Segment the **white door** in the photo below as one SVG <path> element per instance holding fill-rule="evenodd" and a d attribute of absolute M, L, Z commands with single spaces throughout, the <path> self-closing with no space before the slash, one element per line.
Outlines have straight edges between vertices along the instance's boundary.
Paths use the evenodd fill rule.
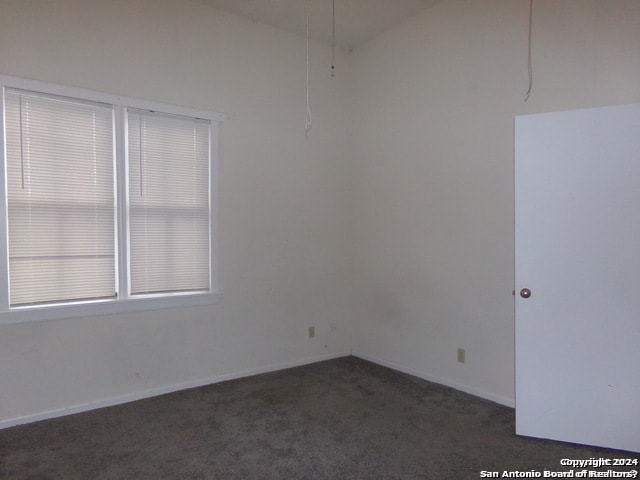
<path fill-rule="evenodd" d="M 630 105 L 516 117 L 515 123 L 516 253 L 516 434 L 640 452 L 640 104 Z"/>

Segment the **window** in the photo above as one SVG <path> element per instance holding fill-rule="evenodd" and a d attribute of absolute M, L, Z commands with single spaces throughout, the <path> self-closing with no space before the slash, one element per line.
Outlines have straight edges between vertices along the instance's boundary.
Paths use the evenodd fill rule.
<path fill-rule="evenodd" d="M 135 295 L 154 293 L 186 291 L 206 291 L 210 288 L 209 257 L 209 122 L 197 119 L 190 119 L 131 109 L 128 113 L 129 228 L 131 293 Z"/>
<path fill-rule="evenodd" d="M 15 306 L 116 297 L 115 272 L 113 157 L 113 110 L 111 106 L 66 99 L 14 89 L 5 89 L 5 158 L 7 177 L 7 200 L 9 291 L 9 305 Z"/>
<path fill-rule="evenodd" d="M 215 302 L 218 293 L 216 274 L 217 136 L 221 115 L 150 103 L 8 77 L 0 77 L 2 81 L 2 172 L 0 185 L 1 219 L 0 253 L 7 260 L 1 268 L 0 314 L 3 322 L 109 313 Z"/>

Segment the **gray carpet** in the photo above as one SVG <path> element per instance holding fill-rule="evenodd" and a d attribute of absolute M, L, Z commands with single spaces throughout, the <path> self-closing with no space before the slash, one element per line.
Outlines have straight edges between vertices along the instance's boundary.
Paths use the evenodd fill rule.
<path fill-rule="evenodd" d="M 514 410 L 379 366 L 349 357 L 184 391 L 122 405 L 0 431 L 0 478 L 13 480 L 92 479 L 227 479 L 480 479 L 480 471 L 566 471 L 571 469 L 559 465 L 560 459 L 617 458 L 639 458 L 633 454 L 514 436 Z"/>

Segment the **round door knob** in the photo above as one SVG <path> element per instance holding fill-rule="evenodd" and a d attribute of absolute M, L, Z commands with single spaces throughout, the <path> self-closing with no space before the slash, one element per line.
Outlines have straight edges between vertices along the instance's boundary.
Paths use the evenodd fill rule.
<path fill-rule="evenodd" d="M 520 290 L 520 295 L 521 297 L 526 299 L 530 297 L 532 292 L 531 291 L 531 290 L 527 288 L 524 288 Z"/>

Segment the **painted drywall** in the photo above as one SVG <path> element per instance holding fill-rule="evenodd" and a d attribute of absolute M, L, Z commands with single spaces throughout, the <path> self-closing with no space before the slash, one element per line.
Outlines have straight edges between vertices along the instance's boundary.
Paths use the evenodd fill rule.
<path fill-rule="evenodd" d="M 305 138 L 306 92 L 306 43 L 302 38 L 187 0 L 0 0 L 0 73 L 228 114 L 229 119 L 222 125 L 220 179 L 220 274 L 223 296 L 219 305 L 90 318 L 0 326 L 0 426 L 113 403 L 178 388 L 349 353 L 349 297 L 348 212 L 347 113 L 348 95 L 345 56 L 338 51 L 338 64 L 345 75 L 330 76 L 330 49 L 311 43 L 313 132 Z M 315 326 L 316 338 L 308 339 L 308 326 Z"/>
<path fill-rule="evenodd" d="M 338 52 L 338 75 L 329 77 L 329 48 L 311 43 L 313 133 L 305 140 L 305 40 L 188 0 L 0 0 L 0 73 L 227 113 L 229 117 L 222 130 L 221 195 L 221 275 L 224 297 L 218 306 L 4 326 L 0 327 L 0 425 L 118 402 L 178 388 L 347 353 L 352 346 L 355 354 L 507 404 L 513 404 L 513 116 L 521 114 L 640 101 L 639 3 L 635 0 L 535 0 L 533 48 L 534 89 L 526 104 L 528 0 L 447 0 L 355 50 L 351 56 Z M 456 347 L 466 348 L 466 365 L 456 363 Z M 316 339 L 307 339 L 307 326 L 316 326 Z"/>
<path fill-rule="evenodd" d="M 355 354 L 513 406 L 514 400 L 514 341 L 513 120 L 515 115 L 640 101 L 640 3 L 635 0 L 535 0 L 533 20 L 533 90 L 527 103 L 523 102 L 528 87 L 527 46 L 529 18 L 529 0 L 446 0 L 356 50 L 353 55 L 354 136 L 353 193 L 354 254 L 361 306 L 353 332 Z M 466 364 L 457 363 L 457 347 L 466 349 Z"/>

